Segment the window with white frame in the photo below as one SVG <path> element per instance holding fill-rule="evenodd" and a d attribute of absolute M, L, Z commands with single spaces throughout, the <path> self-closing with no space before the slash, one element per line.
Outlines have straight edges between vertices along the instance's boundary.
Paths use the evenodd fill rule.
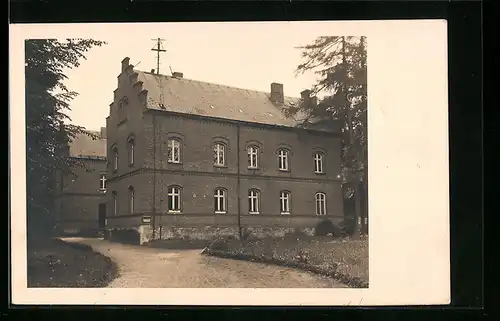
<path fill-rule="evenodd" d="M 179 140 L 177 139 L 169 139 L 168 142 L 168 162 L 173 163 L 180 163 L 181 161 L 181 144 Z"/>
<path fill-rule="evenodd" d="M 259 197 L 260 199 L 260 193 L 259 191 L 255 189 L 250 189 L 252 190 L 249 190 L 248 198 L 249 202 L 249 214 L 259 214 L 260 210 Z"/>
<path fill-rule="evenodd" d="M 326 196 L 324 193 L 318 192 L 320 193 L 316 193 L 315 197 L 316 209 L 316 215 L 326 215 Z"/>
<path fill-rule="evenodd" d="M 115 217 L 117 214 L 117 194 L 118 193 L 114 192 L 112 194 L 112 213 Z"/>
<path fill-rule="evenodd" d="M 129 213 L 134 213 L 135 209 L 135 192 L 133 187 L 131 185 L 129 188 Z"/>
<path fill-rule="evenodd" d="M 114 147 L 113 150 L 114 159 L 113 162 L 113 170 L 116 171 L 118 170 L 119 164 L 119 153 L 118 148 Z"/>
<path fill-rule="evenodd" d="M 258 168 L 258 160 L 259 148 L 256 146 L 250 146 L 247 148 L 248 160 L 248 168 Z"/>
<path fill-rule="evenodd" d="M 280 149 L 278 152 L 278 160 L 279 170 L 285 171 L 289 170 L 288 157 L 288 150 L 284 149 Z"/>
<path fill-rule="evenodd" d="M 99 181 L 100 190 L 105 190 L 106 188 L 106 174 L 102 173 L 100 175 L 100 183 Z"/>
<path fill-rule="evenodd" d="M 221 214 L 226 213 L 226 190 L 222 188 L 217 188 L 214 193 L 214 210 L 216 214 Z"/>
<path fill-rule="evenodd" d="M 286 191 L 281 191 L 280 194 L 280 210 L 281 214 L 290 214 L 290 192 Z"/>
<path fill-rule="evenodd" d="M 131 137 L 131 138 L 128 139 L 128 147 L 129 165 L 134 165 L 135 157 L 135 139 Z"/>
<path fill-rule="evenodd" d="M 323 153 L 317 152 L 314 155 L 314 169 L 315 173 L 323 173 L 323 157 L 324 159 Z"/>
<path fill-rule="evenodd" d="M 213 150 L 214 166 L 225 166 L 225 145 L 222 143 L 218 143 L 220 142 L 213 144 Z"/>
<path fill-rule="evenodd" d="M 171 186 L 169 187 L 168 188 L 168 211 L 174 213 L 180 212 L 181 210 L 181 191 L 180 187 L 175 186 Z"/>

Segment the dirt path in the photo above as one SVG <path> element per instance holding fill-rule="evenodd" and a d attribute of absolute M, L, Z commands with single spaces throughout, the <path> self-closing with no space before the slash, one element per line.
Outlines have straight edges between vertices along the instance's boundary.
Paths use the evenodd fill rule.
<path fill-rule="evenodd" d="M 120 244 L 99 239 L 77 238 L 63 239 L 68 242 L 76 242 L 89 245 L 96 251 L 110 258 L 118 265 L 120 276 L 110 283 L 108 287 L 147 288 L 175 288 L 179 287 L 194 288 L 208 288 L 219 287 L 242 288 L 318 288 L 347 287 L 332 279 L 288 268 L 264 264 L 205 256 L 199 254 L 201 250 L 170 250 Z"/>

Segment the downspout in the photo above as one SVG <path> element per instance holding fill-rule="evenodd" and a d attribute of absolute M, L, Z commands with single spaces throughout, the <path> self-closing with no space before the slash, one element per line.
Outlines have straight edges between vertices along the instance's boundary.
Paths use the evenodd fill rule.
<path fill-rule="evenodd" d="M 154 112 L 152 116 L 153 128 L 153 185 L 152 206 L 152 213 L 153 219 L 152 217 L 153 228 L 152 237 L 154 241 L 156 238 L 156 118 Z"/>
<path fill-rule="evenodd" d="M 238 232 L 239 238 L 240 240 L 242 236 L 241 219 L 241 203 L 240 182 L 240 152 L 241 154 L 240 147 L 240 125 L 241 124 L 237 123 L 237 197 L 238 209 L 237 218 Z"/>

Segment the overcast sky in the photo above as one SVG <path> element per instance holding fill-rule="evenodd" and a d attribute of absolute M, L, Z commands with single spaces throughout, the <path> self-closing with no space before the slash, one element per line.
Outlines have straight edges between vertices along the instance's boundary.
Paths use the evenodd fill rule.
<path fill-rule="evenodd" d="M 170 67 L 175 71 L 183 72 L 185 78 L 256 90 L 269 91 L 271 82 L 283 83 L 285 95 L 299 97 L 301 91 L 312 86 L 316 78 L 313 73 L 295 76 L 295 69 L 301 61 L 299 46 L 311 43 L 317 37 L 323 35 L 335 35 L 335 30 L 326 30 L 313 23 L 297 23 L 281 22 L 279 23 L 180 23 L 162 24 L 154 26 L 146 24 L 107 28 L 102 26 L 98 39 L 109 42 L 106 46 L 93 48 L 79 67 L 68 72 L 67 87 L 81 94 L 71 102 L 72 109 L 69 113 L 73 123 L 95 130 L 104 125 L 117 83 L 117 77 L 120 72 L 120 62 L 126 56 L 130 57 L 130 63 L 137 66 L 138 70 L 149 71 L 156 67 L 156 53 L 151 50 L 155 44 L 152 39 L 160 37 L 166 40 L 163 45 L 167 52 L 161 54 L 160 72 L 170 74 Z"/>

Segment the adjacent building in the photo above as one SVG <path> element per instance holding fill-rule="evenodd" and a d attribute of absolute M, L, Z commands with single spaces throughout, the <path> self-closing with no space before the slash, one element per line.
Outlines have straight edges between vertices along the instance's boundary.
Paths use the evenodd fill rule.
<path fill-rule="evenodd" d="M 104 227 L 106 206 L 105 202 L 107 166 L 106 165 L 106 131 L 103 127 L 100 132 L 90 132 L 99 137 L 96 140 L 84 134 L 78 135 L 70 142 L 68 151 L 75 164 L 72 170 L 74 175 L 62 175 L 58 172 L 56 204 L 57 215 L 57 229 L 60 233 L 69 234 L 79 234 L 94 233 Z"/>

